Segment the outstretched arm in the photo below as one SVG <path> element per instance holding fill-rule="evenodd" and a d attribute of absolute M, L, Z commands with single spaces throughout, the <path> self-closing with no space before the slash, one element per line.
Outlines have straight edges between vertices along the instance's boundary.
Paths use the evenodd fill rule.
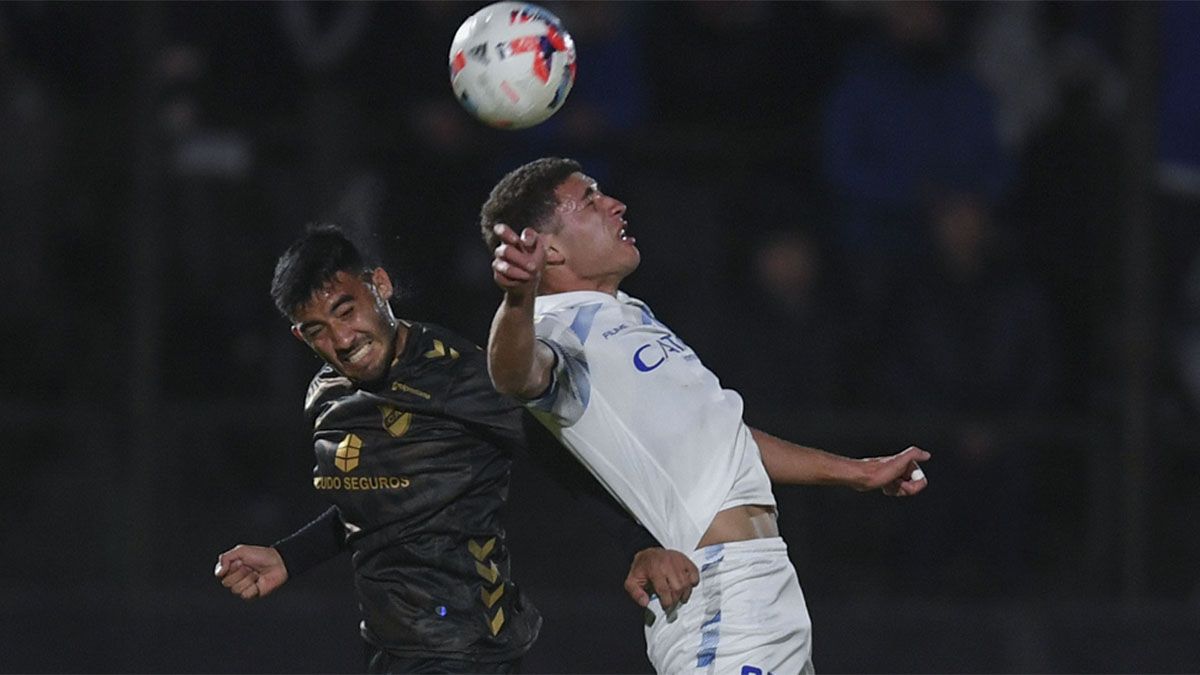
<path fill-rule="evenodd" d="M 488 344 L 488 370 L 493 383 L 498 391 L 525 399 L 535 398 L 545 392 L 550 383 L 551 371 L 555 361 L 554 353 L 545 345 L 536 340 L 533 325 L 534 302 L 545 259 L 545 248 L 536 231 L 527 227 L 519 236 L 506 225 L 496 225 L 495 231 L 502 243 L 497 247 L 492 264 L 494 281 L 504 290 L 505 294 L 492 323 Z"/>
<path fill-rule="evenodd" d="M 931 459 L 929 453 L 914 446 L 892 456 L 855 459 L 788 442 L 756 429 L 750 430 L 759 448 L 765 468 L 773 483 L 844 486 L 860 491 L 879 489 L 891 496 L 910 496 L 922 491 L 928 483 L 917 463 Z"/>
<path fill-rule="evenodd" d="M 337 555 L 346 548 L 343 524 L 336 507 L 331 507 L 307 525 L 269 547 L 242 544 L 220 554 L 214 573 L 218 580 L 235 595 L 249 601 L 269 594 L 281 586 L 292 576 L 299 575 L 316 565 Z"/>

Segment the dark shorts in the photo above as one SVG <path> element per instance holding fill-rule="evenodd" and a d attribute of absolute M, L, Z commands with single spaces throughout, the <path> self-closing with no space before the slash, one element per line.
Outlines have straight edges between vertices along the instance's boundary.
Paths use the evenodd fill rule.
<path fill-rule="evenodd" d="M 483 662 L 466 660 L 420 657 L 403 657 L 394 655 L 364 642 L 365 648 L 366 672 L 372 675 L 384 675 L 416 673 L 435 674 L 514 674 L 520 672 L 520 658 L 503 662 Z"/>

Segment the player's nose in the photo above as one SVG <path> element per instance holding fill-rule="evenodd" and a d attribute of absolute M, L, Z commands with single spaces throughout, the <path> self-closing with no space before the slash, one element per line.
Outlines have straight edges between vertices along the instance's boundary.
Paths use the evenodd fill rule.
<path fill-rule="evenodd" d="M 341 351 L 347 350 L 354 344 L 356 336 L 355 331 L 348 325 L 340 322 L 331 325 L 331 333 L 333 337 L 335 348 Z"/>

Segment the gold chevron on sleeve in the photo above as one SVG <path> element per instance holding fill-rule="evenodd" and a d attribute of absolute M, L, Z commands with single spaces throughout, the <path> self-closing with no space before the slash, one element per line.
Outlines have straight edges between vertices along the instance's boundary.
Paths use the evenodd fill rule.
<path fill-rule="evenodd" d="M 486 588 L 481 588 L 481 597 L 483 602 L 487 608 L 491 609 L 503 595 L 505 587 L 502 583 L 501 585 L 496 587 L 490 594 Z"/>
<path fill-rule="evenodd" d="M 447 348 L 441 340 L 433 339 L 433 349 L 423 353 L 425 357 L 430 359 L 448 356 L 452 359 L 457 359 L 460 353 L 455 349 L 451 347 Z"/>
<path fill-rule="evenodd" d="M 472 555 L 479 561 L 484 561 L 493 549 L 495 544 L 496 539 L 494 537 L 481 545 L 474 540 L 469 540 L 468 547 Z"/>
<path fill-rule="evenodd" d="M 505 618 L 503 608 L 497 610 L 496 615 L 490 620 L 489 624 L 493 635 L 497 634 L 505 622 Z"/>
<path fill-rule="evenodd" d="M 478 561 L 476 563 L 476 569 L 480 576 L 490 583 L 495 583 L 500 574 L 499 570 L 494 561 L 490 562 L 490 565 L 485 566 L 482 562 Z"/>

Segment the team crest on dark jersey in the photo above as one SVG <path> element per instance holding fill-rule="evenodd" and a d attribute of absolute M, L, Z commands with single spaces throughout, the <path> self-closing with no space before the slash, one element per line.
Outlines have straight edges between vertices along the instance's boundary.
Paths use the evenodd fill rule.
<path fill-rule="evenodd" d="M 413 413 L 400 410 L 392 406 L 382 405 L 378 407 L 382 413 L 384 429 L 393 437 L 398 438 L 406 434 L 410 427 Z"/>

